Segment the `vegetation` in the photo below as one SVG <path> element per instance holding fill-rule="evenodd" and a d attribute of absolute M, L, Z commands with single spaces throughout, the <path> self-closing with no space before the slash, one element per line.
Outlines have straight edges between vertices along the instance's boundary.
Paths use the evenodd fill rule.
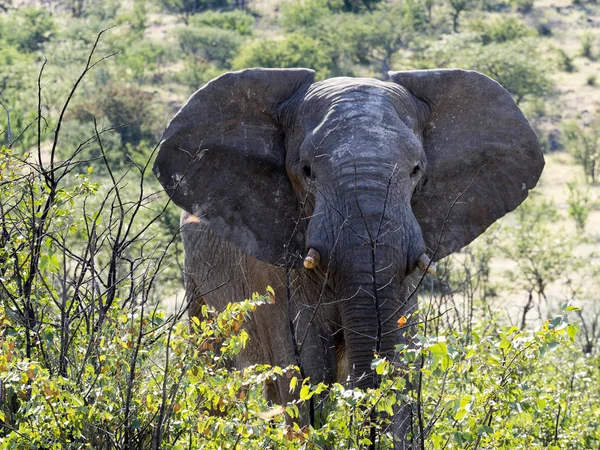
<path fill-rule="evenodd" d="M 594 303 L 600 293 L 598 179 L 600 164 L 600 96 L 593 73 L 598 70 L 598 33 L 580 17 L 600 15 L 597 2 L 574 2 L 559 13 L 545 1 L 363 0 L 309 0 L 266 6 L 258 2 L 225 0 L 135 0 L 129 3 L 74 0 L 63 4 L 33 3 L 26 7 L 0 1 L 0 449 L 319 448 L 392 448 L 390 412 L 399 401 L 413 412 L 411 435 L 416 449 L 588 449 L 600 447 L 600 350 L 600 310 Z M 378 389 L 360 391 L 343 384 L 327 386 L 300 379 L 298 367 L 255 366 L 242 371 L 232 368 L 229 360 L 250 342 L 242 323 L 265 303 L 276 301 L 269 288 L 249 299 L 235 299 L 224 313 L 204 308 L 201 316 L 187 321 L 184 303 L 172 300 L 182 284 L 178 209 L 168 202 L 148 169 L 166 122 L 192 91 L 222 72 L 251 66 L 314 68 L 319 79 L 343 75 L 385 78 L 387 70 L 459 66 L 484 72 L 502 83 L 526 112 L 549 152 L 546 172 L 534 196 L 462 252 L 440 262 L 437 275 L 425 277 L 418 292 L 421 311 L 398 322 L 414 334 L 414 346 L 396 348 L 399 364 L 374 356 L 373 367 L 383 379 Z M 262 394 L 265 384 L 277 376 L 289 377 L 299 398 L 286 405 L 268 404 Z M 314 423 L 292 421 L 308 409 L 317 398 Z"/>
<path fill-rule="evenodd" d="M 591 183 L 595 183 L 600 169 L 600 115 L 587 127 L 582 127 L 577 122 L 571 121 L 564 124 L 563 133 L 565 145 L 572 153 L 574 157 L 582 166 L 587 180 Z"/>

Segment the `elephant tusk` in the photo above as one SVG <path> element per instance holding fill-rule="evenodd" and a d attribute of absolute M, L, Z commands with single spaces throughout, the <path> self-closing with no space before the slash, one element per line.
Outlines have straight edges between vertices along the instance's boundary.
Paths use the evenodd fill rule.
<path fill-rule="evenodd" d="M 436 269 L 435 265 L 425 253 L 424 253 L 418 258 L 417 262 L 417 266 L 422 272 L 426 272 L 433 275 L 436 274 Z"/>
<path fill-rule="evenodd" d="M 312 269 L 316 267 L 319 263 L 320 259 L 320 255 L 318 251 L 313 248 L 310 248 L 304 260 L 304 267 L 307 269 Z"/>

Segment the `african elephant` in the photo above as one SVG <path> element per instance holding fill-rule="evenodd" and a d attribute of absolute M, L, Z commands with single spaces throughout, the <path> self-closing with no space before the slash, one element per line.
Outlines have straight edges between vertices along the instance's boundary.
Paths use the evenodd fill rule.
<path fill-rule="evenodd" d="M 315 82 L 313 71 L 305 69 L 256 69 L 223 74 L 195 92 L 168 125 L 153 170 L 172 200 L 181 207 L 187 293 L 196 304 L 204 302 L 220 309 L 270 285 L 275 289 L 275 303 L 259 308 L 247 328 L 251 342 L 236 362 L 240 367 L 260 362 L 283 366 L 297 364 L 312 381 L 350 380 L 363 389 L 376 383 L 370 367 L 375 352 L 392 357 L 396 343 L 404 338 L 397 329 L 397 318 L 415 307 L 415 300 L 406 301 L 410 274 L 466 246 L 495 221 L 518 206 L 536 184 L 545 163 L 534 131 L 507 91 L 491 79 L 479 73 L 457 69 L 390 72 L 388 81 L 365 78 L 336 78 Z M 291 399 L 286 379 L 280 379 L 266 393 L 277 403 Z"/>

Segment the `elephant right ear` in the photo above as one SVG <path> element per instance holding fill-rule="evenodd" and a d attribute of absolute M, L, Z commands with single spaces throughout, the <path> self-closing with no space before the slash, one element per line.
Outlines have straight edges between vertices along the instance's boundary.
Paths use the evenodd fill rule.
<path fill-rule="evenodd" d="M 290 264 L 283 256 L 297 255 L 305 249 L 303 231 L 298 225 L 301 211 L 285 169 L 284 131 L 276 118 L 278 106 L 314 81 L 314 71 L 306 69 L 248 69 L 238 72 L 227 73 L 211 81 L 191 96 L 167 127 L 153 169 L 155 174 L 174 203 L 193 215 L 219 236 L 233 243 L 246 253 L 271 264 Z"/>
<path fill-rule="evenodd" d="M 537 182 L 544 166 L 544 159 L 535 133 L 509 93 L 495 81 L 480 73 L 457 69 L 389 72 L 391 80 L 403 86 L 423 104 L 423 145 L 427 160 L 427 168 L 419 187 L 413 195 L 412 208 L 421 228 L 428 251 L 438 260 L 468 244 L 487 229 L 491 224 L 523 202 Z"/>

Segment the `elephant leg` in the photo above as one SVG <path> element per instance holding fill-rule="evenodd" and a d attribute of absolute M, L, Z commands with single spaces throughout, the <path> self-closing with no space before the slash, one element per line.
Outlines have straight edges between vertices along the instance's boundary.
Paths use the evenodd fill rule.
<path fill-rule="evenodd" d="M 223 311 L 229 302 L 241 301 L 249 297 L 249 293 L 247 277 L 246 256 L 234 245 L 219 237 L 213 232 L 201 224 L 188 219 L 189 215 L 184 212 L 181 217 L 181 231 L 184 250 L 184 278 L 190 318 L 199 312 L 205 303 L 214 307 L 219 311 Z"/>
<path fill-rule="evenodd" d="M 315 286 L 299 271 L 291 271 L 286 274 L 285 269 L 271 266 L 249 256 L 248 261 L 248 273 L 252 291 L 264 292 L 267 285 L 271 286 L 275 292 L 274 303 L 260 306 L 254 315 L 258 336 L 250 335 L 250 347 L 253 341 L 265 349 L 268 363 L 282 367 L 298 366 L 301 371 L 288 373 L 276 379 L 273 386 L 266 389 L 268 398 L 283 405 L 298 398 L 303 378 L 309 377 L 312 384 L 321 382 L 330 383 L 335 381 L 336 355 L 329 323 L 324 319 L 330 311 L 324 306 L 315 310 L 314 299 L 318 297 L 321 285 Z M 300 423 L 304 425 L 315 421 L 315 412 L 308 403 L 301 410 Z M 295 392 L 290 392 L 290 381 L 294 376 L 299 380 Z"/>

